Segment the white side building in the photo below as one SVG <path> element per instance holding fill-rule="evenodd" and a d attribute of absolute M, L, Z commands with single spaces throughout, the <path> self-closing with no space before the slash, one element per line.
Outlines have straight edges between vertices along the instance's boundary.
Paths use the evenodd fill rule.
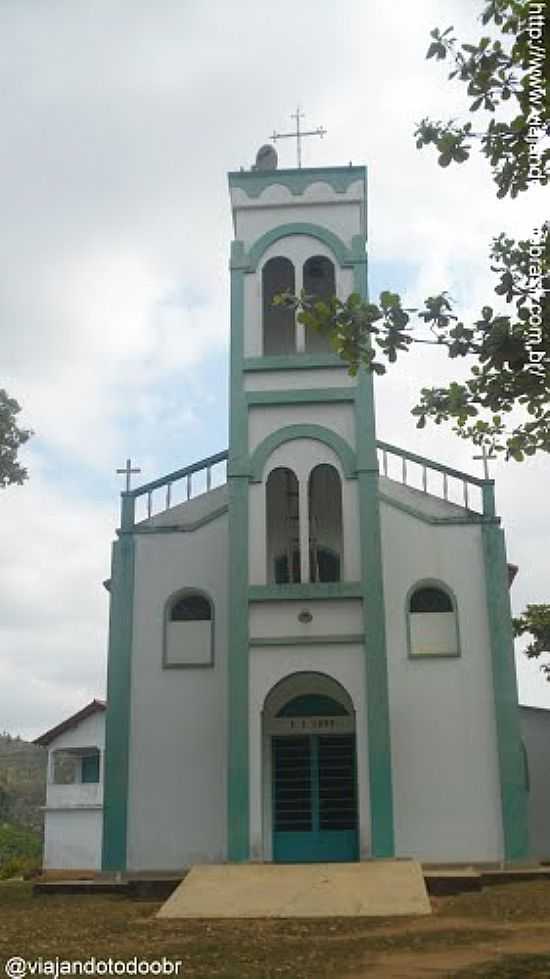
<path fill-rule="evenodd" d="M 105 735 L 105 702 L 94 699 L 82 709 L 36 739 L 34 743 L 48 748 L 46 803 L 44 810 L 44 845 L 43 870 L 97 871 L 101 869 L 103 802 L 103 766 Z"/>
<path fill-rule="evenodd" d="M 521 726 L 527 771 L 530 854 L 538 860 L 550 862 L 550 709 L 523 705 L 520 708 Z"/>

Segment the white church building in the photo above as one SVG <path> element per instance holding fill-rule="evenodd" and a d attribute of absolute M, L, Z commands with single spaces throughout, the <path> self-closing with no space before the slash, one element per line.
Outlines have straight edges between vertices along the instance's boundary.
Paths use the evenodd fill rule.
<path fill-rule="evenodd" d="M 297 323 L 293 311 L 272 305 L 274 295 L 287 289 L 319 296 L 367 294 L 367 186 L 364 166 L 303 169 L 253 169 L 228 174 L 235 237 L 231 247 L 230 449 L 122 494 L 122 513 L 112 558 L 102 865 L 105 871 L 177 870 L 198 862 L 251 861 L 349 861 L 396 856 L 432 861 L 514 861 L 528 857 L 526 772 L 520 733 L 504 535 L 495 511 L 493 484 L 376 439 L 372 378 L 364 371 L 354 378 L 323 337 Z"/>

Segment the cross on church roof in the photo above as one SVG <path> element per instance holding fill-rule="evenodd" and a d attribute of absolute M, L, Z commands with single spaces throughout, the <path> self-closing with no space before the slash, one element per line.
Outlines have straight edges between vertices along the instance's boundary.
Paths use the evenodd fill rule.
<path fill-rule="evenodd" d="M 300 119 L 305 117 L 305 114 L 300 111 L 300 107 L 298 105 L 296 113 L 291 114 L 291 118 L 296 119 L 296 131 L 288 133 L 279 133 L 273 132 L 271 139 L 274 143 L 279 139 L 284 138 L 295 138 L 297 141 L 297 165 L 300 169 L 302 164 L 301 147 L 301 141 L 304 136 L 319 136 L 322 138 L 326 134 L 327 130 L 319 126 L 316 130 L 304 131 L 300 130 Z"/>
<path fill-rule="evenodd" d="M 485 443 L 483 443 L 481 447 L 481 455 L 479 455 L 472 457 L 475 461 L 483 461 L 484 479 L 488 480 L 490 477 L 489 468 L 488 464 L 490 460 L 496 459 L 496 453 L 491 453 L 490 449 L 489 452 Z"/>
<path fill-rule="evenodd" d="M 141 473 L 141 468 L 132 468 L 131 461 L 130 457 L 126 460 L 126 464 L 124 468 L 118 468 L 116 471 L 117 474 L 121 474 L 126 475 L 126 492 L 129 492 L 131 487 L 131 475 Z"/>

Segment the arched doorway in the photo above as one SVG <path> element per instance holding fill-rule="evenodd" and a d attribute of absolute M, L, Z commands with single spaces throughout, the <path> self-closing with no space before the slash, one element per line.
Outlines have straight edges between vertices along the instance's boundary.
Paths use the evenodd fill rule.
<path fill-rule="evenodd" d="M 351 698 L 340 684 L 324 674 L 300 673 L 286 678 L 271 690 L 264 704 L 264 734 L 268 743 L 273 860 L 277 862 L 346 862 L 358 859 L 358 820 L 356 758 L 355 714 Z"/>

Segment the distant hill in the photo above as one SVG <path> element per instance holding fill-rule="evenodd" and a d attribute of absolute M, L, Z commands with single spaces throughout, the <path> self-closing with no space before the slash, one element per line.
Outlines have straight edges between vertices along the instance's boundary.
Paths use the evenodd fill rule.
<path fill-rule="evenodd" d="M 5 733 L 0 735 L 0 824 L 9 823 L 28 828 L 41 835 L 43 824 L 43 814 L 39 808 L 45 804 L 46 788 L 47 750 L 41 747 Z"/>

